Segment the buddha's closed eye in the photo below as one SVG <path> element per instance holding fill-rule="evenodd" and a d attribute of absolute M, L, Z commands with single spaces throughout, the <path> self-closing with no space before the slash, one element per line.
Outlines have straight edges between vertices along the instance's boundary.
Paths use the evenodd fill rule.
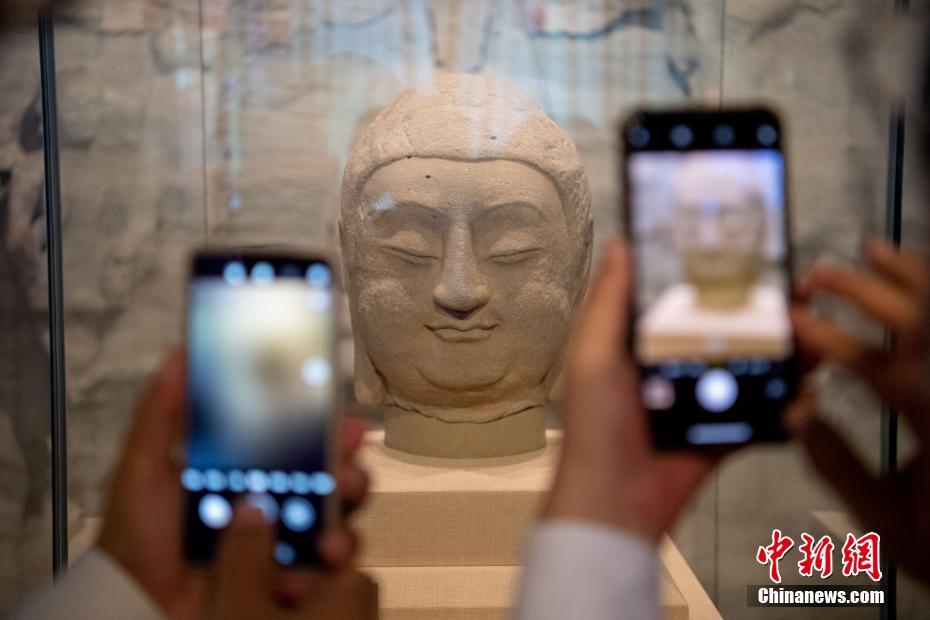
<path fill-rule="evenodd" d="M 491 260 L 499 264 L 514 264 L 528 260 L 538 254 L 542 248 L 532 247 L 520 248 L 493 250 L 490 256 Z"/>
<path fill-rule="evenodd" d="M 492 242 L 488 248 L 486 256 L 492 261 L 499 264 L 512 264 L 522 262 L 532 258 L 542 251 L 543 245 L 536 234 L 523 230 L 511 230 L 505 232 Z"/>
<path fill-rule="evenodd" d="M 382 246 L 383 250 L 392 255 L 414 264 L 427 264 L 440 258 L 431 254 L 428 249 L 416 248 L 412 248 L 394 245 L 386 244 Z"/>
<path fill-rule="evenodd" d="M 415 230 L 406 230 L 397 233 L 384 240 L 381 244 L 381 249 L 390 255 L 395 256 L 413 264 L 426 264 L 440 258 L 441 251 L 437 243 L 431 243 L 427 235 Z"/>

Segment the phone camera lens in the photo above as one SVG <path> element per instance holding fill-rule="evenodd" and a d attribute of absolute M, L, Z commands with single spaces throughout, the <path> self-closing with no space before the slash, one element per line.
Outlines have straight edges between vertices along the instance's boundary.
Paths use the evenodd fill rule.
<path fill-rule="evenodd" d="M 732 126 L 728 125 L 718 125 L 714 130 L 713 136 L 716 144 L 724 147 L 729 146 L 735 141 L 735 132 Z"/>
<path fill-rule="evenodd" d="M 642 148 L 648 145 L 650 138 L 650 133 L 645 127 L 639 126 L 633 126 L 628 133 L 628 140 L 630 145 L 635 148 Z"/>
<path fill-rule="evenodd" d="M 758 142 L 763 146 L 771 146 L 776 143 L 778 136 L 777 130 L 771 124 L 764 124 L 757 127 L 756 135 Z"/>
<path fill-rule="evenodd" d="M 670 139 L 675 146 L 682 149 L 687 148 L 691 143 L 693 139 L 693 132 L 687 125 L 675 125 L 670 132 Z"/>

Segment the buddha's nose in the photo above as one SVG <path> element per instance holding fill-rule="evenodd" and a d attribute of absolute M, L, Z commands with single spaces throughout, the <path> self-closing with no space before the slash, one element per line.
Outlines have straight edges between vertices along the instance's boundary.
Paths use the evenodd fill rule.
<path fill-rule="evenodd" d="M 457 319 L 465 319 L 487 304 L 490 298 L 490 293 L 470 242 L 452 242 L 444 257 L 441 275 L 433 293 L 434 301 L 441 310 Z"/>
<path fill-rule="evenodd" d="M 717 249 L 722 241 L 718 223 L 707 218 L 702 218 L 698 224 L 697 229 L 693 232 L 695 236 L 694 239 L 699 247 L 713 249 Z"/>

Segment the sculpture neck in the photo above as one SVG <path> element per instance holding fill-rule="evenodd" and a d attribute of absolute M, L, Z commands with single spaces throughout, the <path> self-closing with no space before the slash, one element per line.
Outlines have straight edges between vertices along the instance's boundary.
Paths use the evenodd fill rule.
<path fill-rule="evenodd" d="M 384 411 L 385 433 L 385 444 L 392 449 L 424 456 L 448 458 L 482 458 L 513 455 L 534 451 L 545 447 L 545 407 L 538 406 L 489 422 L 447 422 L 393 406 L 387 406 Z"/>
<path fill-rule="evenodd" d="M 751 284 L 743 281 L 737 281 L 723 284 L 717 283 L 710 284 L 704 283 L 699 284 L 695 287 L 697 302 L 699 306 L 711 309 L 725 310 L 743 307 L 748 303 L 752 289 Z"/>

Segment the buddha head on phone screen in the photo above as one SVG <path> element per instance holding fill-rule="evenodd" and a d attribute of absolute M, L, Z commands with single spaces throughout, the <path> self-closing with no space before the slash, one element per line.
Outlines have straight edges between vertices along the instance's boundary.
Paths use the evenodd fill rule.
<path fill-rule="evenodd" d="M 707 154 L 700 154 L 685 162 L 674 187 L 674 235 L 681 258 L 684 278 L 697 289 L 697 302 L 703 306 L 723 309 L 744 306 L 761 273 L 766 235 L 766 210 L 763 197 L 750 169 L 720 160 L 704 159 Z"/>
<path fill-rule="evenodd" d="M 423 86 L 407 90 L 373 120 L 352 151 L 344 173 L 340 230 L 356 347 L 356 391 L 360 402 L 392 406 L 446 422 L 489 422 L 546 404 L 577 305 L 584 291 L 590 257 L 592 228 L 588 185 L 578 153 L 566 135 L 525 96 L 498 81 L 475 75 L 444 75 Z"/>

